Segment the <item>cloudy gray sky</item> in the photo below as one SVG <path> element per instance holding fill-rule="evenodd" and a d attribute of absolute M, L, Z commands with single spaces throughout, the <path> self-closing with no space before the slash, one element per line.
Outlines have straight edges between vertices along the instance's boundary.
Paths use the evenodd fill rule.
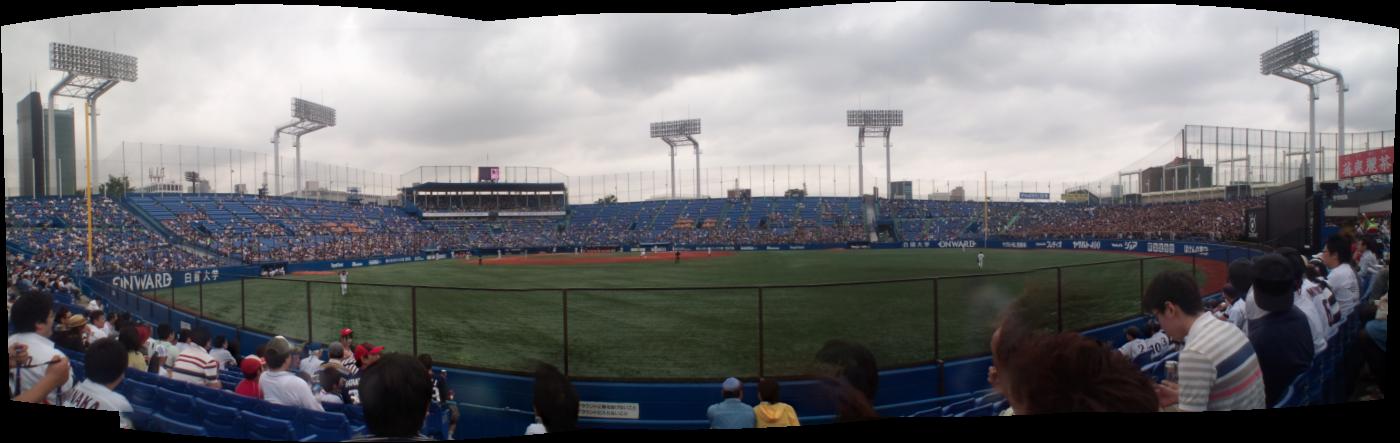
<path fill-rule="evenodd" d="M 1000 179 L 1066 180 L 1107 175 L 1164 144 L 1186 123 L 1306 131 L 1307 108 L 1302 87 L 1258 72 L 1258 53 L 1305 30 L 1301 15 L 1207 7 L 1038 6 L 972 3 L 826 6 L 734 16 L 682 15 L 595 15 L 486 22 L 421 14 L 340 8 L 261 6 L 171 8 L 100 14 L 3 26 L 0 36 L 7 111 L 36 83 L 44 91 L 61 78 L 47 66 L 47 44 L 52 40 L 139 56 L 140 81 L 121 85 L 101 99 L 101 159 L 121 140 L 226 147 L 267 153 L 270 130 L 288 119 L 288 98 L 299 95 L 338 108 L 339 125 L 305 139 L 304 158 L 397 174 L 427 164 L 492 164 L 552 166 L 568 175 L 665 169 L 664 144 L 646 137 L 648 121 L 703 117 L 706 166 L 762 164 L 854 164 L 855 129 L 843 127 L 845 108 L 904 108 L 906 126 L 895 131 L 895 178 L 974 179 L 985 169 Z M 1321 62 L 1342 69 L 1350 85 L 1347 103 L 1347 130 L 1393 129 L 1396 117 L 1397 29 L 1311 16 L 1305 26 L 1321 31 Z M 1329 86 L 1318 104 L 1319 130 L 1335 130 L 1336 102 Z M 14 117 L 4 120 L 6 159 L 16 157 Z M 882 152 L 867 150 L 867 170 L 884 170 Z"/>

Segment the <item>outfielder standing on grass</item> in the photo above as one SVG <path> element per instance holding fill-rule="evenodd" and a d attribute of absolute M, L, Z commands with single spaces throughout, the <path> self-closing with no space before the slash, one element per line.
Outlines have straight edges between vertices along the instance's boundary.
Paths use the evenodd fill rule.
<path fill-rule="evenodd" d="M 677 251 L 674 253 L 675 257 L 675 263 L 678 264 L 680 259 L 681 255 L 680 251 Z"/>
<path fill-rule="evenodd" d="M 977 264 L 979 268 L 979 270 L 983 270 L 984 260 L 985 257 L 983 252 L 979 251 L 977 255 Z"/>
<path fill-rule="evenodd" d="M 347 295 L 348 289 L 348 271 L 342 269 L 339 273 L 339 277 L 341 284 L 341 295 L 343 296 Z"/>

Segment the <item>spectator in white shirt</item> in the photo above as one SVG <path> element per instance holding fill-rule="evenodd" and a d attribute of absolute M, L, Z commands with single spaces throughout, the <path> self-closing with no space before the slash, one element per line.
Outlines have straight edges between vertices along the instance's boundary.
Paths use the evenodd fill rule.
<path fill-rule="evenodd" d="M 219 364 L 221 368 L 237 368 L 238 364 L 237 360 L 227 348 L 228 344 L 226 337 L 222 336 L 218 336 L 213 341 L 213 346 L 209 353 Z"/>
<path fill-rule="evenodd" d="M 190 332 L 189 337 L 191 341 L 186 350 L 180 353 L 171 371 L 173 379 L 205 386 L 219 390 L 222 386 L 219 376 L 219 364 L 205 349 L 210 340 L 208 330 L 201 327 Z"/>
<path fill-rule="evenodd" d="M 88 318 L 90 322 L 85 328 L 83 332 L 83 341 L 86 346 L 98 340 L 108 337 L 107 324 L 105 314 L 99 310 L 97 311 L 89 311 Z"/>
<path fill-rule="evenodd" d="M 343 376 L 338 370 L 331 370 L 329 371 L 320 371 L 318 377 L 319 385 L 321 389 L 317 396 L 317 400 L 325 404 L 343 404 L 342 394 L 343 380 Z"/>
<path fill-rule="evenodd" d="M 283 337 L 277 336 L 268 342 L 265 349 L 267 364 L 270 369 L 259 377 L 259 386 L 265 400 L 275 404 L 300 407 L 317 411 L 323 411 L 324 409 L 311 390 L 309 385 L 295 374 L 289 371 L 296 356 L 294 347 Z"/>
<path fill-rule="evenodd" d="M 48 294 L 36 291 L 23 294 L 12 307 L 10 320 L 15 332 L 8 337 L 8 346 L 12 355 L 11 360 L 9 388 L 11 394 L 45 404 L 58 404 L 63 393 L 72 389 L 74 382 L 67 357 L 56 349 L 48 337 L 52 335 L 54 315 L 52 298 Z"/>
<path fill-rule="evenodd" d="M 1350 243 L 1343 237 L 1339 235 L 1335 235 L 1327 241 L 1323 254 L 1323 260 L 1328 269 L 1327 283 L 1335 295 L 1343 318 L 1351 314 L 1359 302 L 1360 293 L 1359 284 L 1355 271 L 1351 267 L 1352 252 Z"/>
<path fill-rule="evenodd" d="M 78 384 L 75 388 L 64 395 L 62 406 L 77 408 L 118 412 L 120 428 L 133 429 L 129 414 L 134 410 L 125 397 L 113 390 L 122 383 L 127 365 L 126 348 L 113 338 L 107 338 L 92 342 L 85 355 L 86 380 Z"/>
<path fill-rule="evenodd" d="M 1142 332 L 1136 327 L 1130 327 L 1125 330 L 1125 335 L 1128 341 L 1117 350 L 1128 359 L 1132 360 L 1149 351 L 1146 344 L 1146 340 L 1142 338 Z"/>
<path fill-rule="evenodd" d="M 309 343 L 304 347 L 307 351 L 307 356 L 300 361 L 297 367 L 305 379 L 314 380 L 315 374 L 323 362 L 319 357 L 320 351 L 320 346 L 315 343 Z"/>

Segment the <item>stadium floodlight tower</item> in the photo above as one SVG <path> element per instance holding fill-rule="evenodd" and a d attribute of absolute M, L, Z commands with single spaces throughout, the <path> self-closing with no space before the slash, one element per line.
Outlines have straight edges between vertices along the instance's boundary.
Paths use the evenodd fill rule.
<path fill-rule="evenodd" d="M 886 193 L 889 197 L 891 177 L 890 135 L 892 127 L 902 126 L 903 120 L 902 110 L 847 110 L 847 126 L 859 128 L 857 145 L 858 151 L 859 192 L 863 194 L 865 189 L 863 179 L 863 149 L 866 137 L 884 138 L 886 152 L 887 180 Z"/>
<path fill-rule="evenodd" d="M 272 139 L 274 147 L 274 173 L 276 180 L 274 191 L 276 195 L 282 195 L 281 186 L 282 173 L 280 167 L 280 135 L 285 133 L 294 137 L 294 147 L 296 151 L 296 159 L 294 179 L 294 192 L 299 196 L 303 185 L 302 180 L 300 141 L 302 136 L 315 131 L 336 125 L 336 109 L 298 98 L 292 98 L 292 115 L 295 120 L 277 128 Z"/>
<path fill-rule="evenodd" d="M 63 79 L 50 90 L 47 113 L 47 127 L 45 141 L 46 157 L 55 152 L 54 97 L 61 96 L 82 99 L 85 103 L 85 122 L 88 127 L 85 143 L 86 157 L 86 180 L 87 244 L 86 271 L 90 277 L 93 273 L 92 190 L 91 160 L 93 147 L 97 144 L 96 100 L 122 81 L 133 82 L 137 81 L 138 63 L 136 57 L 117 53 L 52 42 L 50 46 L 50 69 L 65 72 Z"/>
<path fill-rule="evenodd" d="M 677 192 L 675 164 L 676 148 L 682 146 L 693 146 L 696 159 L 696 186 L 695 193 L 697 200 L 701 195 L 700 170 L 700 157 L 701 151 L 698 141 L 692 136 L 701 133 L 701 119 L 688 119 L 675 121 L 655 122 L 650 124 L 650 138 L 660 138 L 669 146 L 671 161 L 671 198 L 675 200 Z"/>
<path fill-rule="evenodd" d="M 1316 91 L 1316 85 L 1333 79 L 1337 80 L 1338 100 L 1338 137 L 1337 141 L 1338 157 L 1344 153 L 1344 99 L 1346 88 L 1343 77 L 1339 70 L 1320 65 L 1315 59 L 1318 54 L 1318 31 L 1313 30 L 1262 53 L 1260 57 L 1261 75 L 1274 75 L 1306 85 L 1308 89 L 1309 113 L 1309 127 L 1308 152 L 1312 155 L 1316 155 L 1316 161 L 1305 156 L 1305 164 L 1310 166 L 1315 165 L 1318 181 L 1322 178 L 1322 152 L 1317 140 L 1316 129 L 1315 102 L 1318 98 Z M 1313 176 L 1314 168 L 1309 166 L 1307 176 Z"/>

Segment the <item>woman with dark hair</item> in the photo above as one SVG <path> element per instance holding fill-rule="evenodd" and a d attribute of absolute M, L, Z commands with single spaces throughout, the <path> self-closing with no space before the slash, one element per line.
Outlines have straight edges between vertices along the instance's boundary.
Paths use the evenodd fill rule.
<path fill-rule="evenodd" d="M 525 435 L 532 435 L 570 431 L 577 428 L 579 409 L 579 397 L 571 382 L 554 366 L 542 363 L 536 368 L 533 404 L 537 422 L 528 426 Z"/>
<path fill-rule="evenodd" d="M 137 330 L 133 325 L 128 324 L 119 329 L 118 341 L 126 351 L 127 361 L 127 366 L 143 372 L 148 372 L 148 365 L 145 355 L 141 353 L 144 347 Z"/>
<path fill-rule="evenodd" d="M 1154 412 L 1158 410 L 1158 401 L 1151 381 L 1128 360 L 1113 350 L 1106 349 L 1093 340 L 1076 333 L 1036 334 L 1023 338 L 1016 353 L 1009 356 L 999 371 L 1003 391 L 1012 407 L 1019 415 L 1032 414 L 1078 412 Z"/>
<path fill-rule="evenodd" d="M 880 418 L 873 406 L 867 399 L 864 393 L 854 387 L 843 378 L 829 377 L 821 377 L 816 380 L 822 387 L 836 410 L 836 422 L 842 423 L 871 420 Z"/>
<path fill-rule="evenodd" d="M 816 355 L 816 362 L 826 367 L 817 371 L 817 375 L 843 378 L 852 387 L 864 395 L 867 404 L 873 404 L 877 394 L 879 378 L 878 369 L 873 352 L 861 344 L 840 340 L 829 340 Z"/>

